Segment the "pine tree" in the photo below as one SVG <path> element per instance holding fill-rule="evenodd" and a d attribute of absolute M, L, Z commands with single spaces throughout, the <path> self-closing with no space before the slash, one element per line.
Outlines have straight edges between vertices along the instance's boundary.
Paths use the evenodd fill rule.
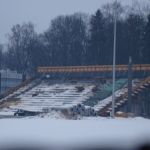
<path fill-rule="evenodd" d="M 91 64 L 95 64 L 95 65 L 99 64 L 103 64 L 104 63 L 103 56 L 105 41 L 105 32 L 104 30 L 105 24 L 104 20 L 103 15 L 100 10 L 97 10 L 96 14 L 92 16 L 90 24 L 91 25 L 90 34 L 89 47 L 88 54 L 89 52 L 88 57 L 89 57 L 88 60 L 89 60 Z"/>
<path fill-rule="evenodd" d="M 144 38 L 145 42 L 144 53 L 144 57 L 145 63 L 150 64 L 150 13 L 148 16 L 148 21 L 145 28 L 145 34 Z"/>
<path fill-rule="evenodd" d="M 142 53 L 143 47 L 143 42 L 144 32 L 145 22 L 142 16 L 135 14 L 130 14 L 127 19 L 126 22 L 126 41 L 125 39 L 126 45 L 128 45 L 127 51 L 128 55 L 128 58 L 130 55 L 133 59 L 133 63 L 134 63 L 138 64 L 143 63 L 143 59 L 144 59 L 142 54 L 143 52 Z"/>

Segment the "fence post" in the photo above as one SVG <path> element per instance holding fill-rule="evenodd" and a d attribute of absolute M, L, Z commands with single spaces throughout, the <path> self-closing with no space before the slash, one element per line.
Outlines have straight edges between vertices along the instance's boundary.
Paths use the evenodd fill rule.
<path fill-rule="evenodd" d="M 131 112 L 131 107 L 132 101 L 131 103 L 132 99 L 132 58 L 130 55 L 129 59 L 128 68 L 128 97 L 127 108 L 127 112 L 131 113 L 129 112 Z"/>
<path fill-rule="evenodd" d="M 1 71 L 0 73 L 0 95 L 1 93 Z"/>

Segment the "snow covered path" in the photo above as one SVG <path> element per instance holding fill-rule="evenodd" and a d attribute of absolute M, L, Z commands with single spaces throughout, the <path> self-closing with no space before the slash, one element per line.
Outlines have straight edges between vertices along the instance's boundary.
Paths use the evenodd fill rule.
<path fill-rule="evenodd" d="M 115 146 L 134 146 L 134 144 L 140 144 L 146 140 L 150 143 L 150 120 L 144 119 L 143 118 L 123 119 L 93 118 L 85 118 L 82 120 L 59 120 L 47 118 L 29 119 L 0 119 L 0 145 L 3 144 L 34 143 L 50 144 L 57 145 L 68 145 L 72 146 L 77 145 L 89 145 L 87 144 L 93 145 L 98 144 L 98 146 L 112 144 Z"/>

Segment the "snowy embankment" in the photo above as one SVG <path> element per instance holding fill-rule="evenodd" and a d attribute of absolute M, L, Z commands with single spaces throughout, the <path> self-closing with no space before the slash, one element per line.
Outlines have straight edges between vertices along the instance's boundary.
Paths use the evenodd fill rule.
<path fill-rule="evenodd" d="M 82 120 L 59 120 L 46 118 L 36 119 L 24 119 L 0 119 L 0 145 L 19 144 L 35 144 L 52 145 L 56 146 L 60 145 L 67 146 L 88 146 L 86 145 L 95 146 L 105 146 L 112 145 L 118 147 L 130 147 L 134 146 L 138 144 L 143 144 L 143 142 L 150 142 L 150 120 L 145 119 L 141 118 L 128 119 L 124 119 L 94 118 L 85 118 Z"/>

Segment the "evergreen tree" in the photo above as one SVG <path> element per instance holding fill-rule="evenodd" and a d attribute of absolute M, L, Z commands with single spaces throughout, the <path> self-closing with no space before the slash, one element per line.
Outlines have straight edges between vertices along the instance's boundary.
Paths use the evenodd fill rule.
<path fill-rule="evenodd" d="M 150 14 L 148 15 L 148 19 L 145 29 L 145 34 L 144 38 L 145 42 L 144 53 L 144 59 L 145 61 L 144 62 L 148 64 L 150 64 Z"/>
<path fill-rule="evenodd" d="M 94 64 L 96 65 L 100 64 L 104 64 L 104 60 L 103 58 L 104 54 L 105 40 L 106 42 L 105 35 L 105 23 L 102 12 L 99 10 L 97 10 L 95 14 L 91 18 L 90 27 L 91 25 L 90 30 L 90 37 L 89 41 L 88 56 L 88 62 L 90 62 L 90 64 Z"/>
<path fill-rule="evenodd" d="M 144 60 L 142 53 L 143 55 L 143 42 L 144 32 L 145 22 L 143 17 L 139 15 L 134 14 L 130 14 L 127 19 L 126 22 L 126 35 L 125 33 L 126 38 L 124 42 L 125 42 L 128 47 L 127 48 L 127 55 L 128 57 L 131 56 L 133 60 L 133 64 L 134 63 L 138 64 L 143 63 L 143 58 Z"/>

